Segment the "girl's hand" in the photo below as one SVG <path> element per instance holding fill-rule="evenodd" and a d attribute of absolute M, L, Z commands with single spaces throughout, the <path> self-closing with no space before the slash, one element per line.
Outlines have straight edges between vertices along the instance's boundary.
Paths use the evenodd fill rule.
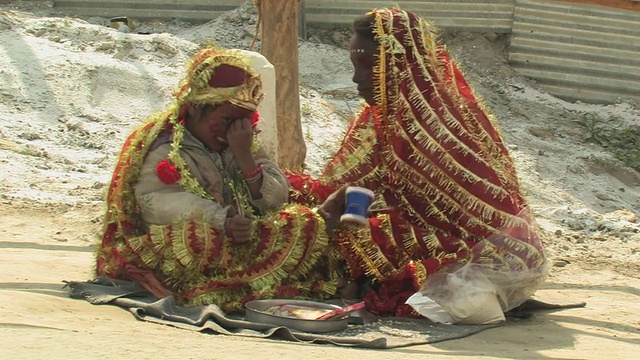
<path fill-rule="evenodd" d="M 240 215 L 236 215 L 227 219 L 226 229 L 227 233 L 232 239 L 234 243 L 239 244 L 246 243 L 251 239 L 252 225 L 252 220 L 246 216 Z"/>
<path fill-rule="evenodd" d="M 227 141 L 230 149 L 236 158 L 241 159 L 250 154 L 250 150 L 252 145 L 254 132 L 251 126 L 249 119 L 236 119 L 228 126 L 227 133 Z"/>
<path fill-rule="evenodd" d="M 349 185 L 345 184 L 339 188 L 339 189 L 332 193 L 320 207 L 318 211 L 319 215 L 324 219 L 327 233 L 330 237 L 333 236 L 334 231 L 340 224 L 340 218 L 345 210 L 346 190 Z"/>

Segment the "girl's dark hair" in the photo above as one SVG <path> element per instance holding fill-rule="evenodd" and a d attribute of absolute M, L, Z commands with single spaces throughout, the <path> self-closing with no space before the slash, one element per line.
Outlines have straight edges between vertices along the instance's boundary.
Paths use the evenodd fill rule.
<path fill-rule="evenodd" d="M 353 22 L 353 30 L 355 34 L 362 37 L 370 40 L 376 42 L 375 37 L 375 33 L 374 35 L 373 30 L 375 19 L 375 14 L 371 13 L 373 14 L 369 14 L 356 18 Z"/>

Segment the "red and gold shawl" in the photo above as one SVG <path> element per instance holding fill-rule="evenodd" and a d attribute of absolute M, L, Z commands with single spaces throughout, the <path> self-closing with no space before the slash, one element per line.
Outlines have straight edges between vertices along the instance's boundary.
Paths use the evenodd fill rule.
<path fill-rule="evenodd" d="M 491 115 L 471 89 L 457 65 L 438 41 L 433 26 L 413 14 L 395 9 L 372 10 L 375 15 L 374 32 L 379 51 L 374 66 L 374 91 L 376 106 L 365 106 L 348 130 L 340 148 L 317 182 L 295 173 L 290 176 L 291 185 L 302 184 L 297 189 L 298 199 L 304 201 L 323 200 L 332 189 L 346 183 L 370 188 L 380 196 L 379 205 L 396 209 L 392 214 L 371 218 L 371 229 L 341 231 L 338 236 L 340 250 L 355 278 L 368 275 L 381 282 L 377 292 L 368 294 L 368 307 L 382 315 L 404 315 L 408 308 L 403 306 L 404 300 L 422 285 L 429 275 L 452 263 L 481 263 L 500 271 L 518 271 L 541 267 L 545 261 L 543 248 L 533 220 L 520 190 L 513 161 L 503 142 Z"/>

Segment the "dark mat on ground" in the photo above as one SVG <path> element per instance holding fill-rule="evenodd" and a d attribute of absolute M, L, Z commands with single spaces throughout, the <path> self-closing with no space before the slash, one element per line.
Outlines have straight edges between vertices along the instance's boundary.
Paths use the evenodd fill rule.
<path fill-rule="evenodd" d="M 462 338 L 500 325 L 450 325 L 434 323 L 426 319 L 384 318 L 371 323 L 361 324 L 351 324 L 347 329 L 337 332 L 322 334 L 307 333 L 284 327 L 245 321 L 242 317 L 225 314 L 217 305 L 190 307 L 177 306 L 173 297 L 158 299 L 134 283 L 101 277 L 88 282 L 66 282 L 72 298 L 83 299 L 95 305 L 110 304 L 127 309 L 139 320 L 191 330 L 218 334 L 265 338 L 275 338 L 293 341 L 352 347 L 384 349 L 439 342 Z M 585 302 L 561 302 L 535 298 L 528 301 L 506 315 L 521 318 L 531 316 L 534 311 L 560 309 L 585 306 Z"/>

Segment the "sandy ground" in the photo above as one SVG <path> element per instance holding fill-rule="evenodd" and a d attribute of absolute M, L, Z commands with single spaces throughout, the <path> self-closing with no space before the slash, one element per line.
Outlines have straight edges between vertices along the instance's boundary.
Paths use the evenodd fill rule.
<path fill-rule="evenodd" d="M 587 301 L 587 307 L 540 314 L 462 339 L 431 345 L 384 351 L 343 349 L 335 347 L 202 334 L 136 321 L 128 312 L 115 307 L 94 305 L 68 298 L 61 281 L 91 279 L 92 248 L 100 233 L 103 192 L 124 135 L 150 112 L 164 107 L 180 76 L 184 61 L 200 43 L 211 37 L 224 46 L 246 48 L 251 40 L 255 12 L 232 12 L 200 27 L 182 23 L 141 23 L 136 30 L 150 35 L 125 34 L 106 27 L 106 18 L 77 19 L 60 17 L 47 1 L 1 1 L 0 6 L 0 120 L 0 333 L 4 340 L 0 352 L 4 359 L 63 358 L 112 358 L 255 359 L 328 357 L 386 359 L 463 357 L 490 359 L 636 359 L 640 338 L 640 174 L 613 157 L 608 149 L 593 141 L 584 117 L 597 119 L 597 126 L 622 127 L 640 123 L 640 112 L 635 104 L 623 102 L 606 106 L 564 102 L 545 93 L 537 85 L 514 72 L 506 62 L 508 37 L 491 34 L 443 34 L 444 39 L 478 92 L 493 111 L 516 162 L 524 190 L 541 224 L 554 268 L 539 294 L 564 300 Z M 344 47 L 345 32 L 318 32 L 300 44 L 301 109 L 308 150 L 307 168 L 316 174 L 333 150 L 357 104 L 350 78 L 351 67 Z"/>
<path fill-rule="evenodd" d="M 306 345 L 280 341 L 204 334 L 153 324 L 136 321 L 129 312 L 113 306 L 94 306 L 84 301 L 69 299 L 61 281 L 89 279 L 92 260 L 92 242 L 86 235 L 94 233 L 101 210 L 100 205 L 68 206 L 27 203 L 10 205 L 0 204 L 0 232 L 2 236 L 0 258 L 0 336 L 4 339 L 0 354 L 5 359 L 102 359 L 125 358 L 149 359 L 156 358 L 195 359 L 253 359 L 364 358 L 386 360 L 414 358 L 533 359 L 634 359 L 639 345 L 640 280 L 619 274 L 614 268 L 591 264 L 572 264 L 555 269 L 539 294 L 564 300 L 585 300 L 588 307 L 536 314 L 533 318 L 509 322 L 506 326 L 488 330 L 463 339 L 428 345 L 381 351 L 345 349 L 327 345 Z"/>

